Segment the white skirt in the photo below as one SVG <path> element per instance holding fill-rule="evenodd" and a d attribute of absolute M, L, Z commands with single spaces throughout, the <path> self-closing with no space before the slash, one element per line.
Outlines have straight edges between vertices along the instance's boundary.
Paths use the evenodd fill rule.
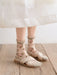
<path fill-rule="evenodd" d="M 0 0 L 0 26 L 1 28 L 8 27 L 12 27 L 10 28 L 15 27 L 28 27 L 32 26 L 45 25 L 49 23 L 53 23 L 57 22 L 57 1 L 55 0 Z"/>

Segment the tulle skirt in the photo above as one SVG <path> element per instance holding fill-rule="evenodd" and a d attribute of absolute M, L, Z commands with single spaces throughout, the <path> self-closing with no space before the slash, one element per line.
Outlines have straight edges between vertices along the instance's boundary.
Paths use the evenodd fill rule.
<path fill-rule="evenodd" d="M 55 0 L 21 0 L 21 3 L 20 0 L 0 0 L 0 26 L 1 28 L 8 27 L 12 27 L 10 28 L 15 27 L 28 27 L 32 26 L 45 25 L 50 23 L 54 23 L 57 22 L 57 1 Z"/>

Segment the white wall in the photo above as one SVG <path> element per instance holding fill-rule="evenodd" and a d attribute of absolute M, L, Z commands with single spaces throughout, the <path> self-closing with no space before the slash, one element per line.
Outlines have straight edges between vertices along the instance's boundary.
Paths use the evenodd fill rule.
<path fill-rule="evenodd" d="M 37 26 L 36 33 L 36 34 L 35 37 L 36 35 L 35 42 L 38 43 L 57 43 L 57 23 L 55 23 L 46 25 Z M 16 44 L 16 29 L 14 28 L 0 28 L 0 44 Z M 28 34 L 27 35 L 27 30 L 26 33 L 26 38 Z M 26 39 L 26 44 L 27 42 L 27 37 Z"/>

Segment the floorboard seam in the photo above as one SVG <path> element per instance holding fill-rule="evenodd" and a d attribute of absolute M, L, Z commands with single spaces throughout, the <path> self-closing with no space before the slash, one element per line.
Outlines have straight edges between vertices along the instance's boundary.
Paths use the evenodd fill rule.
<path fill-rule="evenodd" d="M 41 45 L 45 52 L 48 57 L 48 59 L 56 75 L 56 72 L 51 61 L 50 60 L 48 54 L 47 55 L 46 51 L 44 47 L 42 43 Z"/>
<path fill-rule="evenodd" d="M 39 67 L 40 73 L 40 75 L 42 75 L 42 71 L 41 67 Z"/>
<path fill-rule="evenodd" d="M 21 75 L 20 66 L 19 64 L 19 75 Z"/>

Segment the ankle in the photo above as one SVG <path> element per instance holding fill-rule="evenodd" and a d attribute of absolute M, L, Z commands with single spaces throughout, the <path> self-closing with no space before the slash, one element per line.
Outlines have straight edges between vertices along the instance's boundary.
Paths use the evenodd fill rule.
<path fill-rule="evenodd" d="M 23 53 L 25 49 L 25 40 L 21 41 L 16 40 L 17 42 L 17 52 L 16 52 L 19 56 L 19 53 Z"/>
<path fill-rule="evenodd" d="M 26 57 L 28 55 L 25 49 L 25 40 L 23 41 L 18 41 L 17 39 L 17 49 L 16 56 L 21 57 Z"/>
<path fill-rule="evenodd" d="M 28 35 L 28 47 L 31 48 L 35 47 L 35 39 L 34 38 L 36 37 L 29 37 Z"/>

